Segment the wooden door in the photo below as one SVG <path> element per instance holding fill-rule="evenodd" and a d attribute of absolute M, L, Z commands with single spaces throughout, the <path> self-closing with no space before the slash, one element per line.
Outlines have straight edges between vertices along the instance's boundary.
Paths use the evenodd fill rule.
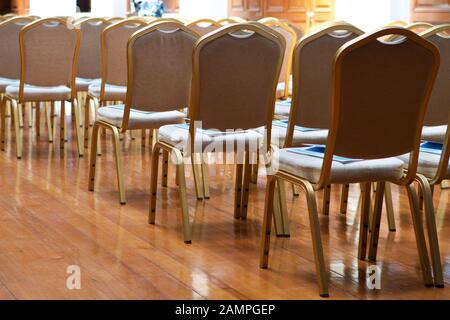
<path fill-rule="evenodd" d="M 28 15 L 29 13 L 29 0 L 12 0 L 11 3 L 11 12 L 20 15 Z"/>
<path fill-rule="evenodd" d="M 241 17 L 248 20 L 257 20 L 263 17 L 263 0 L 228 0 L 228 16 L 234 16 Z"/>
<path fill-rule="evenodd" d="M 167 13 L 178 13 L 179 11 L 179 0 L 164 0 L 164 12 Z"/>
<path fill-rule="evenodd" d="M 446 23 L 450 23 L 450 0 L 411 0 L 411 21 L 420 21 L 429 22 L 435 24 Z"/>

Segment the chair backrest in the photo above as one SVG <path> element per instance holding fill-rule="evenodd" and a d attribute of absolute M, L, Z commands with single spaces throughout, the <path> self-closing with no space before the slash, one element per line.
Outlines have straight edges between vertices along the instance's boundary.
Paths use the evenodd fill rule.
<path fill-rule="evenodd" d="M 433 24 L 425 22 L 413 22 L 415 23 L 411 23 L 405 26 L 405 28 L 412 31 L 416 33 L 419 33 L 427 30 L 433 27 Z"/>
<path fill-rule="evenodd" d="M 40 86 L 54 86 L 65 85 L 72 88 L 72 99 L 75 95 L 75 86 L 76 68 L 81 36 L 80 30 L 68 26 L 65 20 L 58 18 L 47 18 L 38 20 L 29 24 L 22 28 L 19 35 L 21 59 L 21 70 L 19 100 L 22 100 L 24 84 Z"/>
<path fill-rule="evenodd" d="M 227 25 L 240 22 L 241 21 L 234 20 L 236 19 L 228 18 L 225 18 L 217 20 L 217 24 L 218 23 L 223 26 L 223 25 Z"/>
<path fill-rule="evenodd" d="M 26 25 L 34 21 L 34 18 L 22 17 L 15 17 L 0 23 L 0 77 L 15 79 L 20 79 L 20 57 L 19 34 L 21 29 Z"/>
<path fill-rule="evenodd" d="M 295 45 L 297 41 L 297 36 L 294 30 L 285 23 L 278 20 L 272 20 L 268 18 L 264 18 L 257 22 L 263 21 L 263 24 L 271 28 L 282 35 L 284 37 L 286 44 L 285 50 L 282 67 L 280 74 L 279 81 L 285 83 L 285 88 L 284 97 L 288 98 L 289 94 L 289 87 L 290 77 L 292 69 L 292 57 Z"/>
<path fill-rule="evenodd" d="M 127 43 L 132 34 L 141 29 L 147 25 L 143 20 L 127 19 L 106 27 L 102 33 L 101 37 L 102 53 L 102 80 L 100 98 L 102 100 L 104 96 L 105 85 L 108 84 L 125 86 L 127 82 Z"/>
<path fill-rule="evenodd" d="M 327 24 L 302 38 L 296 45 L 293 56 L 293 94 L 288 132 L 286 142 L 286 146 L 291 146 L 293 131 L 295 125 L 304 127 L 324 129 L 328 129 L 330 122 L 332 89 L 330 85 L 331 81 L 335 55 L 339 48 L 347 42 L 363 34 L 363 31 L 350 24 L 343 22 L 335 22 Z"/>
<path fill-rule="evenodd" d="M 77 67 L 77 76 L 84 78 L 94 79 L 101 78 L 102 67 L 101 46 L 101 35 L 104 29 L 112 23 L 102 18 L 88 18 L 78 22 L 76 26 L 80 28 L 82 35 L 80 47 L 80 50 Z"/>
<path fill-rule="evenodd" d="M 256 21 L 263 24 L 266 24 L 268 22 L 276 22 L 281 21 L 277 18 L 273 17 L 266 17 L 262 18 Z"/>
<path fill-rule="evenodd" d="M 288 20 L 283 20 L 287 25 L 295 31 L 297 37 L 297 41 L 301 39 L 305 34 L 302 28 L 299 26 L 295 24 Z"/>
<path fill-rule="evenodd" d="M 180 109 L 188 106 L 192 75 L 192 58 L 195 44 L 199 37 L 196 33 L 180 23 L 170 22 L 156 22 L 136 33 L 130 38 L 128 45 L 128 77 L 126 107 L 122 129 L 126 130 L 128 122 L 130 108 L 145 111 L 159 112 Z"/>
<path fill-rule="evenodd" d="M 281 68 L 285 44 L 284 40 L 280 35 L 269 28 L 255 23 L 240 23 L 224 27 L 208 36 L 200 39 L 197 43 L 194 51 L 192 87 L 190 105 L 190 117 L 192 121 L 202 121 L 202 127 L 206 129 L 217 129 L 222 131 L 238 129 L 248 129 L 268 125 L 267 136 L 270 142 L 270 124 L 273 118 L 276 88 Z M 190 130 L 191 138 L 195 133 L 192 125 Z"/>
<path fill-rule="evenodd" d="M 400 20 L 395 20 L 390 22 L 386 24 L 385 23 L 385 27 L 404 27 L 408 25 L 408 23 L 404 21 Z"/>
<path fill-rule="evenodd" d="M 221 24 L 213 20 L 209 19 L 200 19 L 191 22 L 186 25 L 189 28 L 197 33 L 201 36 L 208 34 L 218 29 L 223 26 Z"/>
<path fill-rule="evenodd" d="M 439 68 L 439 51 L 434 45 L 411 31 L 401 28 L 391 28 L 387 27 L 359 37 L 349 42 L 340 48 L 336 56 L 332 82 L 333 92 L 331 125 L 328 138 L 321 178 L 319 182 L 323 185 L 328 179 L 333 155 L 359 159 L 378 159 L 411 153 L 407 176 L 403 179 L 404 183 L 412 182 L 416 174 L 418 154 L 422 125 L 434 82 Z M 395 42 L 383 42 L 378 39 L 389 34 L 402 35 L 401 39 Z"/>
<path fill-rule="evenodd" d="M 444 125 L 448 123 L 450 114 L 450 35 L 444 32 L 450 32 L 450 24 L 437 26 L 422 33 L 420 35 L 435 45 L 439 49 L 441 58 L 439 72 L 434 85 L 427 112 L 424 121 L 424 125 L 431 126 Z"/>
<path fill-rule="evenodd" d="M 126 18 L 118 17 L 112 17 L 105 19 L 110 22 L 112 24 L 119 22 L 124 20 Z"/>

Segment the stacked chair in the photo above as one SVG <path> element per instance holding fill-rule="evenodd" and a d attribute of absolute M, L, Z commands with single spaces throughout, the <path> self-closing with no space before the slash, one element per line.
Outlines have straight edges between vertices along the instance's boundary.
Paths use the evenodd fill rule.
<path fill-rule="evenodd" d="M 195 20 L 186 24 L 186 26 L 201 36 L 203 36 L 211 32 L 216 30 L 223 26 L 220 23 L 211 19 L 198 19 L 200 20 Z"/>

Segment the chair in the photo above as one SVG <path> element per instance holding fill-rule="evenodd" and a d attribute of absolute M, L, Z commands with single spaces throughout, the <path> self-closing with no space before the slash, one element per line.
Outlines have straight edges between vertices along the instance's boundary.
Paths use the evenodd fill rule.
<path fill-rule="evenodd" d="M 105 19 L 112 24 L 125 20 L 125 18 L 121 17 L 112 17 Z"/>
<path fill-rule="evenodd" d="M 400 20 L 395 20 L 393 21 L 392 21 L 384 25 L 386 27 L 404 27 L 408 25 L 408 23 L 404 21 Z"/>
<path fill-rule="evenodd" d="M 154 145 L 151 174 L 151 194 L 149 222 L 155 224 L 158 165 L 158 154 L 163 150 L 172 154 L 177 170 L 182 214 L 184 242 L 191 243 L 191 237 L 184 170 L 184 157 L 191 157 L 197 194 L 201 188 L 199 164 L 205 161 L 205 155 L 210 152 L 236 153 L 236 173 L 234 218 L 246 220 L 250 177 L 250 160 L 258 152 L 257 147 L 265 154 L 270 140 L 270 130 L 267 131 L 267 137 L 262 137 L 250 129 L 270 123 L 273 116 L 276 86 L 281 66 L 285 43 L 283 38 L 271 29 L 251 23 L 226 26 L 206 37 L 202 37 L 195 46 L 193 58 L 193 77 L 189 110 L 190 125 L 170 125 L 161 127 L 159 131 L 159 141 Z"/>
<path fill-rule="evenodd" d="M 0 57 L 2 57 L 0 60 L 0 101 L 2 100 L 6 90 L 6 87 L 13 84 L 18 84 L 20 81 L 20 57 L 19 34 L 21 29 L 28 24 L 34 21 L 34 18 L 24 17 L 13 17 L 0 23 Z M 19 112 L 19 117 L 20 127 L 23 127 L 22 109 L 20 107 Z"/>
<path fill-rule="evenodd" d="M 95 111 L 109 102 L 122 102 L 126 100 L 127 80 L 127 43 L 132 34 L 147 25 L 143 20 L 127 19 L 111 25 L 105 28 L 101 35 L 102 65 L 101 82 L 90 84 L 88 88 L 88 93 L 85 104 L 85 116 L 84 125 L 85 135 L 84 133 L 85 148 L 88 147 L 90 116 L 90 101 L 93 101 Z"/>
<path fill-rule="evenodd" d="M 94 125 L 90 157 L 89 190 L 94 191 L 97 140 L 98 132 L 100 127 L 112 130 L 117 174 L 121 205 L 126 203 L 119 132 L 125 132 L 131 129 L 156 129 L 167 124 L 184 123 L 185 114 L 176 110 L 187 106 L 192 72 L 192 55 L 195 43 L 198 38 L 197 34 L 180 23 L 170 22 L 157 22 L 137 32 L 131 37 L 128 43 L 128 71 L 127 94 L 125 105 L 113 105 L 99 108 L 97 119 Z M 167 175 L 164 183 L 167 184 Z M 167 165 L 169 160 L 165 157 Z"/>
<path fill-rule="evenodd" d="M 186 24 L 186 26 L 197 33 L 201 36 L 203 36 L 222 27 L 223 26 L 219 23 L 211 19 L 199 19 Z"/>
<path fill-rule="evenodd" d="M 434 142 L 434 146 L 439 146 L 439 152 L 433 153 L 424 147 L 420 149 L 417 172 L 420 176 L 421 191 L 419 200 L 424 203 L 428 230 L 433 230 L 428 234 L 435 279 L 435 286 L 440 287 L 444 286 L 438 243 L 438 239 L 434 236 L 436 235 L 432 197 L 433 187 L 447 179 L 450 179 L 450 167 L 449 163 L 450 151 L 450 135 L 447 130 L 450 119 L 450 110 L 448 106 L 450 99 L 450 91 L 448 90 L 450 83 L 448 72 L 450 65 L 450 37 L 443 34 L 446 31 L 450 31 L 450 24 L 447 24 L 434 27 L 420 34 L 425 39 L 431 42 L 439 49 L 441 60 L 439 71 L 432 93 L 424 121 L 424 126 L 422 130 L 422 140 Z M 428 128 L 437 128 L 441 131 L 437 136 L 433 135 L 427 136 L 426 132 Z M 409 155 L 405 155 L 399 158 L 404 161 L 405 168 L 407 168 Z M 424 184 L 428 183 L 422 180 L 427 180 L 431 186 L 431 193 L 428 189 Z"/>
<path fill-rule="evenodd" d="M 76 87 L 78 95 L 78 100 L 81 104 L 88 92 L 89 85 L 94 84 L 100 85 L 101 81 L 102 64 L 101 49 L 101 35 L 104 29 L 112 23 L 102 18 L 86 18 L 88 19 L 83 19 L 77 22 L 75 26 L 80 29 L 82 34 L 79 57 L 78 59 L 77 70 Z"/>
<path fill-rule="evenodd" d="M 411 23 L 405 26 L 405 28 L 412 31 L 416 33 L 419 33 L 427 30 L 433 27 L 433 24 L 425 22 L 413 22 L 415 23 Z"/>
<path fill-rule="evenodd" d="M 295 31 L 297 37 L 297 41 L 301 39 L 305 34 L 302 28 L 288 20 L 283 20 L 287 25 Z"/>
<path fill-rule="evenodd" d="M 75 122 L 78 151 L 79 157 L 83 156 L 79 123 L 80 123 L 75 83 L 76 70 L 81 34 L 77 28 L 69 28 L 64 20 L 57 18 L 50 18 L 35 21 L 22 28 L 19 35 L 21 65 L 20 82 L 6 86 L 5 95 L 2 101 L 2 121 L 4 125 L 6 101 L 10 101 L 13 110 L 16 139 L 16 153 L 19 160 L 22 156 L 22 130 L 19 125 L 19 109 L 18 104 L 23 104 L 29 102 L 36 102 L 36 124 L 38 125 L 40 109 L 40 102 L 49 102 L 53 104 L 57 101 L 61 102 L 61 125 L 60 148 L 64 149 L 66 132 L 65 117 L 65 101 L 70 102 L 75 112 Z M 47 123 L 49 135 L 53 136 L 53 119 L 50 119 L 48 107 L 47 109 Z M 2 149 L 4 149 L 5 133 L 5 126 L 2 126 Z"/>
<path fill-rule="evenodd" d="M 217 20 L 217 23 L 223 26 L 225 25 L 234 24 L 232 23 L 237 23 L 241 22 L 235 19 L 229 18 L 224 18 L 222 19 Z"/>
<path fill-rule="evenodd" d="M 420 139 L 420 132 L 428 102 L 439 67 L 439 52 L 435 46 L 412 32 L 401 28 L 384 28 L 369 34 L 363 35 L 347 43 L 340 48 L 336 56 L 332 78 L 332 110 L 329 133 L 323 157 L 317 157 L 308 155 L 298 148 L 283 149 L 273 155 L 273 161 L 279 161 L 279 171 L 268 176 L 260 255 L 260 267 L 267 268 L 269 255 L 271 223 L 275 183 L 279 178 L 302 186 L 306 194 L 320 294 L 323 298 L 328 296 L 328 283 L 322 247 L 315 192 L 333 183 L 363 183 L 363 200 L 361 208 L 360 231 L 358 258 L 364 260 L 367 254 L 369 260 L 376 261 L 384 186 L 387 180 L 406 187 L 410 201 L 413 223 L 425 286 L 429 286 L 433 283 L 417 196 L 413 183 L 416 178 L 416 172 Z M 376 182 L 375 204 L 369 228 L 369 214 L 372 182 Z M 377 39 L 392 34 L 404 36 L 402 41 L 388 44 Z M 403 162 L 395 157 L 411 151 L 407 173 L 403 172 Z M 290 123 L 289 130 L 293 131 L 294 123 Z M 429 185 L 424 182 L 424 187 L 429 189 Z"/>
<path fill-rule="evenodd" d="M 273 17 L 266 17 L 262 18 L 256 21 L 263 24 L 266 24 L 268 22 L 277 22 L 281 21 L 277 18 Z"/>
<path fill-rule="evenodd" d="M 349 41 L 363 34 L 361 30 L 352 25 L 345 22 L 332 22 L 325 25 L 308 34 L 296 44 L 293 55 L 293 76 L 294 84 L 293 97 L 290 103 L 286 101 L 276 104 L 275 111 L 276 116 L 283 115 L 285 119 L 289 116 L 289 123 L 294 124 L 294 130 L 288 132 L 288 122 L 284 120 L 275 120 L 272 125 L 272 144 L 282 147 L 298 147 L 308 144 L 325 144 L 328 136 L 329 122 L 331 114 L 331 103 L 332 93 L 329 84 L 332 78 L 332 70 L 336 53 L 340 47 Z M 331 187 L 326 187 L 324 193 L 322 210 L 324 214 L 328 214 L 329 210 Z M 284 233 L 289 235 L 289 227 L 286 210 L 282 209 L 285 228 Z M 284 191 L 284 183 L 280 182 L 279 197 L 282 204 L 286 202 Z M 347 201 L 345 194 L 341 204 L 341 212 L 346 212 Z M 343 185 L 343 193 L 348 192 L 348 185 Z M 280 107 L 286 107 L 287 110 L 280 111 Z M 298 195 L 293 186 L 293 195 Z M 261 128 L 257 131 L 262 133 L 265 128 Z"/>
<path fill-rule="evenodd" d="M 286 44 L 285 52 L 284 56 L 283 65 L 280 75 L 279 83 L 277 87 L 277 98 L 287 99 L 292 91 L 292 85 L 290 84 L 292 67 L 292 56 L 295 45 L 297 41 L 297 36 L 295 31 L 285 23 L 280 21 L 266 18 L 257 21 L 271 28 L 279 33 L 285 38 Z"/>

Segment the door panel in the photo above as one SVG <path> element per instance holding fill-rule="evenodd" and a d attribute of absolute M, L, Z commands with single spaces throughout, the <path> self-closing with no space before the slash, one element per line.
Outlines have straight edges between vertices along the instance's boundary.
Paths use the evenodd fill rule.
<path fill-rule="evenodd" d="M 442 23 L 450 23 L 450 0 L 411 0 L 411 17 L 412 21 L 421 21 L 430 22 L 435 24 Z"/>

